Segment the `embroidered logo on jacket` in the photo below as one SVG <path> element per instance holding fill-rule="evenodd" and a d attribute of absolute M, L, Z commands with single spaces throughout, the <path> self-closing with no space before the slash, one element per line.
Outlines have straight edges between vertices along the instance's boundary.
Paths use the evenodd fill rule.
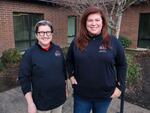
<path fill-rule="evenodd" d="M 100 46 L 99 49 L 98 53 L 99 52 L 107 52 L 105 47 L 104 46 Z"/>
<path fill-rule="evenodd" d="M 55 56 L 58 56 L 56 57 L 61 56 L 61 52 L 58 50 L 55 51 Z"/>

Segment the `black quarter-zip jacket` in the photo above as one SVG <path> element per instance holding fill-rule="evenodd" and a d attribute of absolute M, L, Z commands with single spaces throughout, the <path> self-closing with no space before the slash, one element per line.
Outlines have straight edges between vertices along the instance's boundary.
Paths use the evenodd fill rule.
<path fill-rule="evenodd" d="M 34 46 L 27 50 L 23 56 L 22 62 L 21 62 L 20 66 L 19 79 L 23 93 L 26 94 L 26 93 L 31 91 L 32 93 L 33 100 L 38 110 L 50 110 L 57 107 L 61 105 L 65 102 L 66 99 L 65 86 L 66 73 L 64 56 L 62 51 L 60 47 L 52 43 L 51 42 L 51 46 L 48 51 L 44 51 L 41 47 L 40 45 L 36 44 Z"/>
<path fill-rule="evenodd" d="M 76 46 L 75 40 L 73 40 L 69 48 L 67 56 L 67 67 L 70 78 L 72 76 L 74 76 L 77 81 L 78 85 L 73 85 L 74 90 L 74 94 L 87 99 L 95 99 L 110 98 L 110 97 L 114 91 L 115 87 L 119 87 L 122 91 L 125 89 L 125 85 L 126 67 L 126 61 L 125 56 L 124 49 L 121 44 L 115 37 L 111 36 L 111 40 L 110 42 L 111 48 L 109 49 L 110 48 L 107 49 L 102 46 L 102 37 L 103 36 L 99 35 L 97 36 L 91 37 L 91 40 L 90 40 L 88 45 L 82 53 Z M 120 85 L 117 85 L 119 81 Z"/>

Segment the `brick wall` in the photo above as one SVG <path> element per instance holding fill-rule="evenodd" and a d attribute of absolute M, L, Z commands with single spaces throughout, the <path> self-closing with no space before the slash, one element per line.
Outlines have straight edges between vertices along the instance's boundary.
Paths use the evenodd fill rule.
<path fill-rule="evenodd" d="M 54 27 L 54 34 L 53 41 L 58 44 L 62 47 L 68 46 L 67 45 L 67 29 L 68 25 L 67 20 L 68 15 L 73 15 L 69 10 L 62 8 L 58 7 L 53 7 L 50 5 L 45 5 L 34 3 L 19 2 L 11 1 L 0 1 L 0 56 L 3 50 L 10 48 L 15 48 L 15 44 L 13 26 L 13 12 L 17 12 L 34 13 L 39 13 L 44 14 L 44 19 L 51 21 Z"/>
<path fill-rule="evenodd" d="M 131 38 L 132 42 L 132 46 L 131 47 L 135 48 L 137 47 L 138 37 L 139 23 L 140 13 L 150 13 L 150 7 L 147 5 L 137 5 L 139 6 L 134 6 L 127 9 L 123 15 L 121 29 L 121 34 L 126 36 L 130 38 Z"/>

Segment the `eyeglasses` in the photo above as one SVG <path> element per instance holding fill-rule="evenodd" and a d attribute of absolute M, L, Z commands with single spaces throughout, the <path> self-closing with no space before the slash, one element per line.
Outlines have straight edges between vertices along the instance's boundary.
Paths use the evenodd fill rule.
<path fill-rule="evenodd" d="M 37 35 L 44 36 L 46 33 L 47 36 L 51 36 L 52 34 L 52 32 L 50 31 L 45 31 L 47 32 L 41 31 L 36 33 L 39 34 Z"/>

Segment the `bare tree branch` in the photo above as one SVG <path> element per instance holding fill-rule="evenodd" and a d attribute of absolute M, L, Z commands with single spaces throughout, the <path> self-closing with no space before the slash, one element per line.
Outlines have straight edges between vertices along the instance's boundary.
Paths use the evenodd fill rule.
<path fill-rule="evenodd" d="M 69 7 L 75 12 L 79 15 L 81 15 L 86 8 L 92 5 L 102 8 L 103 8 L 106 14 L 107 19 L 109 27 L 117 33 L 114 34 L 118 34 L 115 36 L 118 37 L 120 31 L 120 27 L 123 13 L 126 9 L 139 0 L 49 0 L 53 2 L 53 3 L 57 3 L 63 6 L 68 7 Z M 148 1 L 150 0 L 146 0 Z"/>

